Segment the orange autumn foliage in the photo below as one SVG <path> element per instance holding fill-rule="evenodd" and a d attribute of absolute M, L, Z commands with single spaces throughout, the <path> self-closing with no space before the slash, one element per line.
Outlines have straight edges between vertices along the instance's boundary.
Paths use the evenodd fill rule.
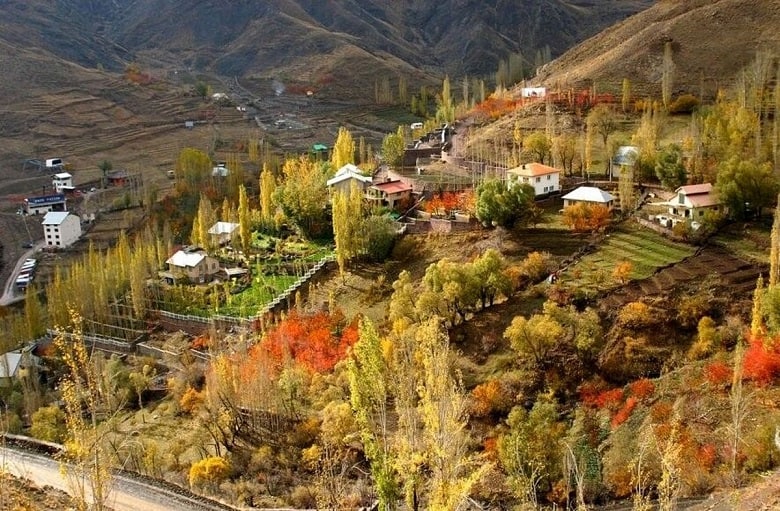
<path fill-rule="evenodd" d="M 267 332 L 262 341 L 251 349 L 250 358 L 266 360 L 278 369 L 288 357 L 313 372 L 327 372 L 333 369 L 336 363 L 345 357 L 349 348 L 358 341 L 357 320 L 347 325 L 342 314 L 330 315 L 324 312 L 307 315 L 293 311 L 283 321 Z"/>
<path fill-rule="evenodd" d="M 646 378 L 642 378 L 629 384 L 629 389 L 632 396 L 636 397 L 637 400 L 642 401 L 652 396 L 655 390 L 655 387 L 652 381 Z"/>
<path fill-rule="evenodd" d="M 630 417 L 638 402 L 637 398 L 632 396 L 627 398 L 625 403 L 617 412 L 611 420 L 611 425 L 613 429 L 616 428 L 622 424 Z"/>
<path fill-rule="evenodd" d="M 706 380 L 713 386 L 718 387 L 726 387 L 731 383 L 733 376 L 731 367 L 723 362 L 717 361 L 706 366 L 704 370 Z"/>
<path fill-rule="evenodd" d="M 607 207 L 599 204 L 595 205 L 581 202 L 565 208 L 563 214 L 563 222 L 576 232 L 596 231 L 604 228 L 611 222 L 611 212 Z"/>

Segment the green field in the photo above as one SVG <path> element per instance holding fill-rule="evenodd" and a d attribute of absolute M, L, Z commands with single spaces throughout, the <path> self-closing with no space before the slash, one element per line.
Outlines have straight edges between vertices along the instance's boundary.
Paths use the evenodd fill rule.
<path fill-rule="evenodd" d="M 625 261 L 630 262 L 632 266 L 629 279 L 633 280 L 646 278 L 653 274 L 658 268 L 678 262 L 694 253 L 695 247 L 673 242 L 650 230 L 645 230 L 633 225 L 626 225 L 608 235 L 596 251 L 585 256 L 561 276 L 561 282 L 587 294 L 591 294 L 621 285 L 613 276 L 613 272 L 617 265 Z"/>

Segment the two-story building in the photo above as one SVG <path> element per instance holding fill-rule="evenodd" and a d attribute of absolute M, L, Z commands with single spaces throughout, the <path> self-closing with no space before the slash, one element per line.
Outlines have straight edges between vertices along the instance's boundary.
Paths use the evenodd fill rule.
<path fill-rule="evenodd" d="M 375 184 L 367 188 L 366 193 L 366 199 L 380 206 L 384 206 L 393 209 L 402 202 L 409 201 L 411 197 L 412 190 L 412 186 L 400 180 L 394 180 L 381 183 Z"/>
<path fill-rule="evenodd" d="M 560 170 L 540 163 L 527 163 L 506 171 L 506 184 L 508 189 L 517 184 L 526 184 L 531 185 L 534 189 L 535 197 L 547 195 L 560 191 Z"/>
<path fill-rule="evenodd" d="M 52 185 L 56 193 L 62 193 L 72 191 L 74 190 L 73 179 L 72 174 L 65 172 L 55 174 L 52 181 Z"/>
<path fill-rule="evenodd" d="M 219 264 L 217 260 L 209 256 L 206 251 L 199 247 L 185 247 L 172 255 L 166 262 L 168 265 L 168 271 L 163 275 L 168 281 L 172 283 L 183 278 L 187 279 L 193 283 L 203 283 L 211 280 L 219 271 Z"/>
<path fill-rule="evenodd" d="M 65 212 L 52 212 L 46 213 L 42 222 L 44 233 L 44 238 L 47 246 L 61 248 L 68 247 L 78 240 L 81 235 L 81 223 L 78 216 Z"/>
<path fill-rule="evenodd" d="M 373 177 L 364 175 L 358 167 L 352 164 L 346 164 L 337 171 L 333 178 L 327 180 L 326 185 L 331 196 L 335 193 L 340 191 L 345 193 L 349 193 L 354 182 L 362 192 L 373 182 Z"/>
<path fill-rule="evenodd" d="M 668 208 L 669 214 L 693 220 L 701 220 L 707 211 L 720 211 L 721 207 L 721 203 L 711 183 L 703 183 L 705 184 L 688 185 L 679 187 L 675 191 L 675 197 L 665 203 Z"/>

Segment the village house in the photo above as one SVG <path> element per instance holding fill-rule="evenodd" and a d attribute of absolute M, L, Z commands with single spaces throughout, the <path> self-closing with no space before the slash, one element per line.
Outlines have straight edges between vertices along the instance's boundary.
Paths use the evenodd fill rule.
<path fill-rule="evenodd" d="M 366 199 L 375 203 L 378 205 L 387 207 L 393 210 L 401 202 L 407 201 L 411 198 L 412 186 L 400 180 L 394 180 L 376 184 L 369 187 L 366 192 Z"/>
<path fill-rule="evenodd" d="M 639 151 L 638 147 L 632 146 L 619 146 L 610 162 L 611 177 L 618 178 L 624 170 L 633 170 L 639 156 Z"/>
<path fill-rule="evenodd" d="M 53 188 L 56 193 L 62 193 L 74 190 L 73 182 L 73 178 L 71 174 L 66 172 L 55 174 L 53 178 L 52 183 Z"/>
<path fill-rule="evenodd" d="M 355 183 L 359 188 L 362 193 L 373 181 L 372 177 L 364 175 L 358 167 L 352 164 L 346 164 L 337 171 L 333 178 L 327 180 L 326 185 L 331 196 L 339 191 L 346 193 L 350 192 L 352 184 Z"/>
<path fill-rule="evenodd" d="M 66 196 L 60 193 L 61 194 L 56 194 L 25 198 L 24 201 L 24 213 L 28 215 L 39 214 L 44 214 L 52 211 L 59 212 L 67 211 Z"/>
<path fill-rule="evenodd" d="M 122 187 L 129 183 L 130 179 L 130 175 L 127 170 L 121 169 L 117 169 L 106 173 L 106 185 L 114 187 Z"/>
<path fill-rule="evenodd" d="M 707 211 L 720 211 L 721 204 L 711 182 L 702 184 L 681 186 L 675 190 L 675 197 L 663 204 L 667 206 L 669 214 L 693 220 L 701 220 Z"/>
<path fill-rule="evenodd" d="M 219 264 L 217 260 L 207 255 L 206 251 L 199 247 L 185 247 L 172 255 L 166 262 L 168 265 L 168 272 L 162 272 L 162 276 L 170 283 L 174 283 L 182 278 L 186 278 L 193 283 L 203 283 L 211 280 L 215 274 L 219 271 Z"/>
<path fill-rule="evenodd" d="M 215 245 L 224 245 L 231 242 L 239 226 L 237 223 L 218 221 L 207 231 L 211 237 Z"/>
<path fill-rule="evenodd" d="M 61 248 L 68 247 L 77 241 L 81 235 L 81 223 L 78 216 L 65 212 L 56 212 L 52 211 L 45 214 L 42 224 L 44 231 L 44 236 L 47 246 Z"/>
<path fill-rule="evenodd" d="M 35 370 L 39 364 L 39 359 L 31 353 L 36 346 L 32 344 L 19 350 L 10 351 L 0 356 L 0 387 L 7 387 L 12 386 L 15 381 L 35 374 Z"/>
<path fill-rule="evenodd" d="M 510 188 L 516 184 L 526 184 L 531 185 L 534 189 L 535 197 L 546 195 L 560 191 L 560 170 L 540 163 L 527 163 L 506 171 L 507 188 Z"/>
<path fill-rule="evenodd" d="M 584 186 L 580 186 L 571 192 L 563 196 L 564 204 L 564 209 L 579 203 L 583 203 L 591 205 L 601 205 L 613 210 L 615 200 L 614 196 L 607 192 L 596 187 Z"/>

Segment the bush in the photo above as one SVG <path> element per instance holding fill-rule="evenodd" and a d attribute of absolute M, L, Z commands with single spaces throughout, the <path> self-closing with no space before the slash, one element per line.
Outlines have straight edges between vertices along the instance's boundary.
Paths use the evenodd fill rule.
<path fill-rule="evenodd" d="M 564 208 L 563 217 L 563 223 L 576 232 L 584 232 L 601 230 L 608 226 L 611 220 L 611 212 L 607 207 L 599 204 L 595 205 L 584 203 L 578 203 Z"/>
<path fill-rule="evenodd" d="M 190 414 L 202 405 L 204 400 L 204 392 L 199 392 L 191 387 L 187 388 L 179 402 L 179 406 L 183 412 Z"/>
<path fill-rule="evenodd" d="M 646 378 L 643 378 L 629 384 L 629 388 L 631 395 L 642 401 L 652 396 L 655 390 L 654 383 L 650 380 Z"/>
<path fill-rule="evenodd" d="M 189 472 L 189 483 L 191 487 L 210 486 L 214 487 L 224 480 L 229 476 L 231 468 L 227 460 L 221 457 L 216 456 L 212 456 L 193 463 Z"/>
<path fill-rule="evenodd" d="M 611 425 L 613 429 L 616 428 L 625 422 L 631 415 L 638 402 L 637 398 L 630 396 L 624 404 L 613 417 L 611 421 Z"/>
<path fill-rule="evenodd" d="M 63 411 L 55 405 L 39 408 L 32 416 L 32 424 L 30 430 L 30 434 L 34 437 L 41 440 L 60 443 L 64 440 L 65 424 L 65 415 Z"/>
<path fill-rule="evenodd" d="M 494 379 L 481 384 L 474 388 L 471 394 L 471 412 L 474 417 L 484 417 L 496 413 L 501 413 L 509 411 L 512 405 L 511 398 L 507 394 L 506 390 L 500 381 Z"/>
<path fill-rule="evenodd" d="M 744 355 L 744 377 L 753 381 L 759 385 L 765 386 L 771 383 L 780 376 L 780 341 L 771 342 L 761 338 L 755 338 L 750 341 L 749 346 Z"/>
<path fill-rule="evenodd" d="M 733 375 L 731 367 L 723 362 L 717 361 L 719 362 L 714 362 L 706 366 L 704 370 L 705 377 L 710 384 L 715 387 L 723 388 L 729 385 L 732 381 Z"/>
<path fill-rule="evenodd" d="M 641 302 L 631 302 L 627 304 L 619 311 L 617 320 L 620 325 L 630 328 L 640 328 L 652 324 L 654 320 L 651 309 L 648 305 Z"/>
<path fill-rule="evenodd" d="M 551 254 L 547 252 L 530 252 L 520 265 L 519 271 L 521 275 L 526 277 L 533 282 L 537 282 L 548 275 L 555 267 Z"/>

